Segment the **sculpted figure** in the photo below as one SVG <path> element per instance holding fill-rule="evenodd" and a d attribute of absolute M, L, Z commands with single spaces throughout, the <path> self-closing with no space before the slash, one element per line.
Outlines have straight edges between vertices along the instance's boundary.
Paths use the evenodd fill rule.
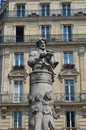
<path fill-rule="evenodd" d="M 53 54 L 53 51 L 51 50 L 46 49 L 46 47 L 45 47 L 47 43 L 45 39 L 39 39 L 36 43 L 36 44 L 38 48 L 39 49 L 35 51 L 31 51 L 29 55 L 29 59 L 28 64 L 31 68 L 32 67 L 33 72 L 35 70 L 40 70 L 45 69 L 53 73 L 54 74 L 53 68 L 54 69 L 58 63 L 56 59 Z"/>
<path fill-rule="evenodd" d="M 43 130 L 48 130 L 50 127 L 50 130 L 54 130 L 55 126 L 54 127 L 53 113 L 53 102 L 54 102 L 53 98 L 52 91 L 48 92 L 46 92 L 44 97 L 43 104 L 44 108 L 43 106 L 44 110 L 43 108 L 43 123 L 42 124 Z"/>
<path fill-rule="evenodd" d="M 42 128 L 41 129 L 42 125 L 41 126 L 42 122 L 43 116 L 42 110 L 43 108 L 42 101 L 42 95 L 41 94 L 37 94 L 35 98 L 35 101 L 33 105 L 32 106 L 32 116 L 30 121 L 32 126 L 33 126 L 35 130 L 41 130 Z"/>

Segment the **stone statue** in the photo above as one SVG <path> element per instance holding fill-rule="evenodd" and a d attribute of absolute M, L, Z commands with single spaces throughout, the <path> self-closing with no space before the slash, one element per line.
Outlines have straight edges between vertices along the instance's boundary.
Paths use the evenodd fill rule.
<path fill-rule="evenodd" d="M 36 44 L 38 48 L 38 50 L 36 51 L 31 51 L 29 55 L 29 59 L 28 64 L 31 68 L 32 66 L 33 71 L 37 70 L 41 70 L 45 69 L 53 73 L 54 75 L 54 70 L 53 69 L 57 66 L 58 62 L 54 56 L 53 51 L 45 48 L 45 46 L 47 43 L 45 39 L 39 39 L 36 43 Z"/>
<path fill-rule="evenodd" d="M 36 44 L 38 48 L 39 49 L 35 51 L 31 51 L 29 55 L 28 65 L 32 68 L 32 72 L 30 74 L 30 88 L 29 105 L 29 119 L 30 117 L 29 125 L 29 129 L 32 130 L 53 130 L 55 129 L 54 120 L 53 121 L 54 117 L 56 119 L 58 118 L 58 114 L 55 113 L 53 104 L 54 104 L 53 94 L 52 89 L 52 84 L 54 77 L 55 73 L 54 72 L 54 68 L 57 66 L 58 62 L 56 59 L 52 50 L 46 49 L 46 44 L 47 44 L 46 40 L 42 38 L 37 41 Z"/>

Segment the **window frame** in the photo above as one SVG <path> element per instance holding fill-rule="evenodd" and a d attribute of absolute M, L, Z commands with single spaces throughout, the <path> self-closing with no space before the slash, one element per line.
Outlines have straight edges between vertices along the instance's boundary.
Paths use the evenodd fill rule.
<path fill-rule="evenodd" d="M 14 53 L 14 66 L 24 66 L 24 57 L 24 53 Z M 23 55 L 22 59 L 23 58 L 21 62 L 21 55 L 22 57 Z M 17 58 L 16 60 L 16 56 L 18 56 Z M 17 62 L 17 63 L 16 64 L 16 62 Z"/>
<path fill-rule="evenodd" d="M 71 51 L 67 51 L 69 52 L 63 52 L 63 58 L 64 56 L 63 60 L 63 64 L 70 64 L 70 65 L 74 64 L 74 59 L 73 52 Z M 66 58 L 65 59 L 65 57 L 66 57 Z M 72 60 L 71 61 L 71 59 L 72 59 Z"/>
<path fill-rule="evenodd" d="M 73 30 L 72 25 L 63 25 L 63 41 L 70 42 L 68 41 L 72 41 Z"/>
<path fill-rule="evenodd" d="M 75 96 L 75 83 L 73 79 L 65 79 L 64 82 L 65 96 L 65 101 L 67 102 L 71 102 L 75 100 L 74 98 Z M 66 83 L 67 82 L 69 83 Z M 72 83 L 71 84 L 71 82 L 72 82 Z"/>
<path fill-rule="evenodd" d="M 24 17 L 25 15 L 25 4 L 17 4 L 16 10 L 17 12 L 17 17 Z"/>
<path fill-rule="evenodd" d="M 41 4 L 41 14 L 42 16 L 50 16 L 50 4 Z M 43 7 L 43 6 L 45 6 Z M 44 9 L 43 9 L 44 8 Z"/>
<path fill-rule="evenodd" d="M 22 111 L 13 111 L 13 124 L 14 128 L 22 128 Z M 15 116 L 18 118 L 16 119 L 15 120 Z M 14 115 L 15 113 L 16 115 Z M 21 120 L 20 118 L 21 116 Z M 14 121 L 16 120 L 16 122 Z M 19 114 L 20 114 L 20 115 L 19 116 Z M 19 123 L 19 121 L 20 121 L 20 122 Z"/>
<path fill-rule="evenodd" d="M 62 15 L 65 16 L 71 16 L 71 3 L 62 3 Z"/>
<path fill-rule="evenodd" d="M 13 85 L 13 93 L 14 91 L 13 96 L 13 102 L 18 102 L 16 103 L 20 102 L 18 103 L 22 102 L 23 90 L 24 86 L 23 88 L 24 84 L 23 80 L 16 80 L 18 79 L 14 80 Z M 15 84 L 15 82 L 17 83 L 19 84 Z M 20 84 L 21 81 L 22 84 Z"/>
<path fill-rule="evenodd" d="M 66 111 L 65 116 L 66 116 L 66 127 L 69 128 L 75 128 L 76 120 L 75 119 L 76 115 L 75 111 Z M 67 118 L 67 113 L 69 114 L 69 118 L 68 120 Z M 73 117 L 72 115 L 73 113 Z M 67 123 L 67 119 L 68 121 Z M 68 127 L 68 125 L 69 125 L 69 126 Z"/>

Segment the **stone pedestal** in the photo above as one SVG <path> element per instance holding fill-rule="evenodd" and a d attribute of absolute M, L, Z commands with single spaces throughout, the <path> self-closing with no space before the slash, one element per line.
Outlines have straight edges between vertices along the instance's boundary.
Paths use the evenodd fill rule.
<path fill-rule="evenodd" d="M 30 93 L 34 98 L 37 94 L 41 94 L 43 97 L 47 91 L 48 92 L 52 91 L 52 86 L 53 78 L 53 74 L 50 72 L 45 70 L 41 70 L 39 71 L 35 71 L 31 73 L 30 74 Z"/>

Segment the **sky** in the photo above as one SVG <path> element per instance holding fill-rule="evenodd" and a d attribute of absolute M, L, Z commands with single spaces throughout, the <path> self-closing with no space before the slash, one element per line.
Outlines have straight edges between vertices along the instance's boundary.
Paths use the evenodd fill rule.
<path fill-rule="evenodd" d="M 0 0 L 0 4 L 1 4 L 1 0 Z"/>

